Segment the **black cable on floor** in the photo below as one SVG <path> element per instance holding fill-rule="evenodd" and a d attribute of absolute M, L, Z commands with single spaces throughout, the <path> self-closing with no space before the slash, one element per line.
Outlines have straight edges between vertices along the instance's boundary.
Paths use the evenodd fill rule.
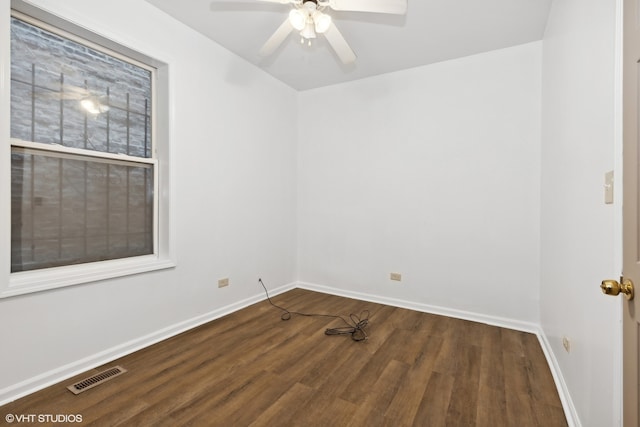
<path fill-rule="evenodd" d="M 351 323 L 343 317 L 338 315 L 322 314 L 306 313 L 291 311 L 274 303 L 270 297 L 267 289 L 260 277 L 259 282 L 262 286 L 265 292 L 267 299 L 271 305 L 283 311 L 280 319 L 284 321 L 291 319 L 292 315 L 296 315 L 310 317 L 326 317 L 340 319 L 348 326 L 335 328 L 329 328 L 325 330 L 325 335 L 351 335 L 351 338 L 355 341 L 361 341 L 366 340 L 368 336 L 365 330 L 369 320 L 369 311 L 365 310 L 358 315 L 350 314 Z"/>

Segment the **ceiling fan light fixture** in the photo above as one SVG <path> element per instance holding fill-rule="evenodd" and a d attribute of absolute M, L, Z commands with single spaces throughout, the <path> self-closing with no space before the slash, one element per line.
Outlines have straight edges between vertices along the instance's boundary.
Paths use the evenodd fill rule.
<path fill-rule="evenodd" d="M 306 25 L 307 17 L 305 13 L 299 9 L 292 9 L 289 14 L 289 21 L 293 28 L 299 31 L 303 30 Z"/>
<path fill-rule="evenodd" d="M 323 33 L 328 30 L 332 22 L 331 16 L 330 16 L 319 11 L 316 11 L 313 16 L 313 20 L 315 24 L 315 31 L 318 33 Z"/>
<path fill-rule="evenodd" d="M 300 33 L 301 36 L 306 39 L 311 39 L 316 38 L 316 32 L 315 32 L 313 20 L 309 19 L 307 21 L 305 26 Z"/>

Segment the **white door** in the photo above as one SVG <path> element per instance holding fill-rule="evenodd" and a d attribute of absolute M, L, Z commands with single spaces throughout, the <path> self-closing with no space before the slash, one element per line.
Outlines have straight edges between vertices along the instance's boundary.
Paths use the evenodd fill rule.
<path fill-rule="evenodd" d="M 640 12 L 638 0 L 624 0 L 623 39 L 623 188 L 623 276 L 618 283 L 614 281 L 603 281 L 603 292 L 614 294 L 620 293 L 623 299 L 623 427 L 638 427 L 640 419 L 639 412 L 639 380 L 638 339 L 640 315 L 640 297 L 634 299 L 632 283 L 640 284 L 639 215 L 638 205 L 640 198 L 638 193 L 640 188 L 638 171 L 639 153 L 639 134 L 638 127 L 640 123 L 638 106 L 640 73 Z"/>

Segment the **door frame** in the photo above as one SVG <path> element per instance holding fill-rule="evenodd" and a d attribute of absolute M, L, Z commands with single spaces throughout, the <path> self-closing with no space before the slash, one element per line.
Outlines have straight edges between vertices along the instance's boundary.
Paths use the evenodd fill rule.
<path fill-rule="evenodd" d="M 622 276 L 623 268 L 623 237 L 624 233 L 623 222 L 623 165 L 624 161 L 623 122 L 623 77 L 624 51 L 623 47 L 624 29 L 624 0 L 616 0 L 614 67 L 614 206 L 614 267 L 619 276 Z M 617 408 L 616 417 L 618 421 L 616 425 L 623 426 L 624 413 L 623 394 L 623 311 L 624 298 L 619 298 L 616 308 L 614 324 L 619 326 L 612 329 L 616 346 L 612 355 L 614 359 L 614 379 L 612 398 L 614 402 L 613 408 Z"/>

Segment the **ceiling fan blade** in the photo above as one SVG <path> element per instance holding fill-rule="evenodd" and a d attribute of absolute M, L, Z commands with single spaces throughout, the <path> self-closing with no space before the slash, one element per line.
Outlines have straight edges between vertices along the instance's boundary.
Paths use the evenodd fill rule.
<path fill-rule="evenodd" d="M 290 23 L 288 17 L 278 28 L 266 42 L 262 47 L 259 53 L 263 56 L 267 56 L 273 53 L 282 43 L 285 39 L 291 32 L 293 28 Z"/>
<path fill-rule="evenodd" d="M 327 40 L 339 57 L 344 64 L 349 64 L 355 62 L 356 58 L 355 54 L 346 41 L 340 32 L 337 28 L 333 22 L 324 34 Z"/>
<path fill-rule="evenodd" d="M 328 0 L 328 6 L 337 11 L 347 11 L 370 12 L 376 13 L 399 14 L 399 15 L 406 14 L 407 8 L 407 0 Z"/>
<path fill-rule="evenodd" d="M 255 0 L 258 1 L 266 2 L 277 3 L 286 4 L 291 3 L 295 3 L 298 1 L 294 0 Z"/>

